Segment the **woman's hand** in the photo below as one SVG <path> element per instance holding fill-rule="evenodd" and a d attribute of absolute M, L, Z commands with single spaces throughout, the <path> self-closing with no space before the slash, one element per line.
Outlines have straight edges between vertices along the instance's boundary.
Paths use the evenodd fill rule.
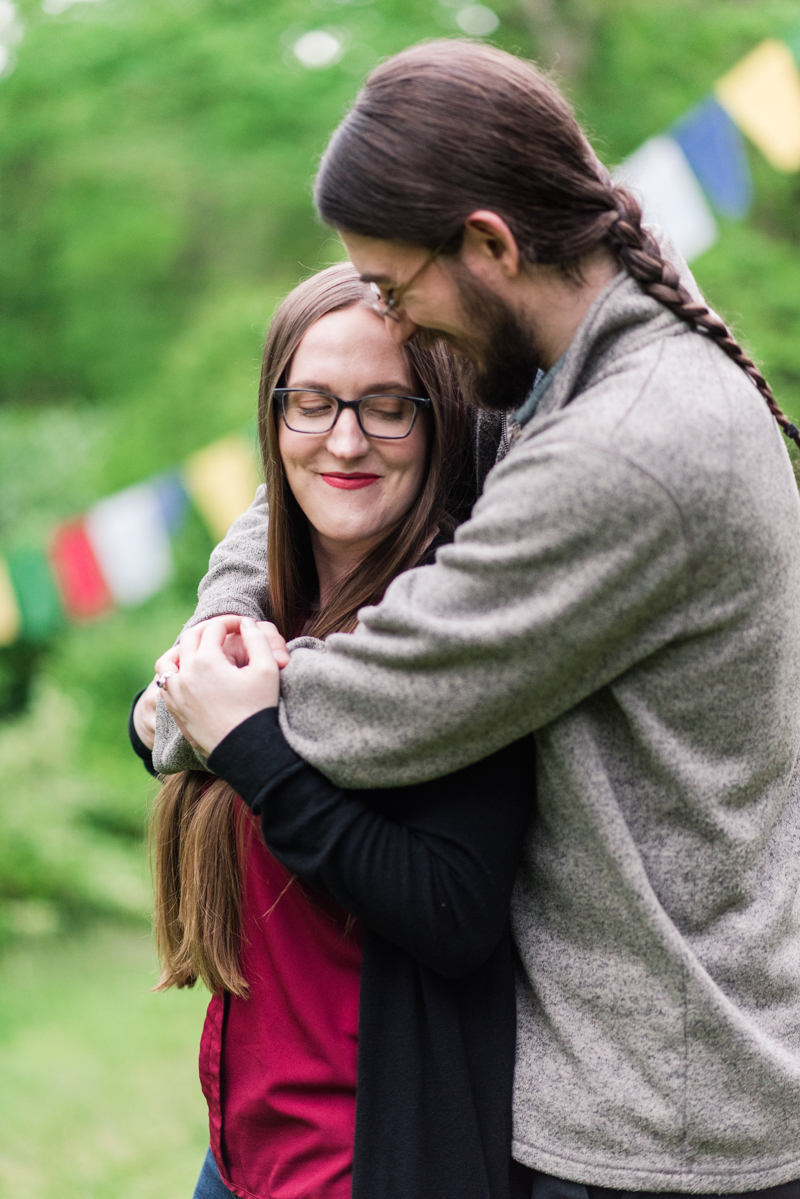
<path fill-rule="evenodd" d="M 155 740 L 155 721 L 157 700 L 159 692 L 154 679 L 142 694 L 136 704 L 133 715 L 133 721 L 136 732 L 140 739 L 147 748 L 152 751 Z"/>
<path fill-rule="evenodd" d="M 225 614 L 231 618 L 232 624 L 223 646 L 224 653 L 236 666 L 246 665 L 247 657 L 239 631 L 239 625 L 242 618 L 235 614 Z M 290 658 L 284 638 L 272 622 L 258 621 L 256 626 L 264 632 L 279 667 L 288 665 Z M 180 644 L 184 633 L 177 643 L 160 656 L 155 665 L 156 675 L 163 674 L 166 670 L 173 669 L 180 661 Z M 216 618 L 209 618 L 197 623 L 193 628 L 202 629 Z"/>
<path fill-rule="evenodd" d="M 223 615 L 183 631 L 180 645 L 157 661 L 156 671 L 169 676 L 162 691 L 167 708 L 181 729 L 207 758 L 225 736 L 250 716 L 265 708 L 276 706 L 279 698 L 279 665 L 271 649 L 267 632 L 249 618 Z M 226 650 L 226 641 L 231 634 L 238 634 L 241 639 L 233 658 L 246 657 L 245 664 L 237 665 Z M 288 662 L 288 654 L 284 648 L 281 656 Z"/>
<path fill-rule="evenodd" d="M 269 645 L 279 667 L 288 665 L 290 658 L 284 638 L 273 623 L 266 621 L 258 621 L 255 626 L 265 634 Z M 229 632 L 223 645 L 223 651 L 230 660 L 237 666 L 244 666 L 247 662 L 247 655 L 238 629 L 234 632 Z M 210 621 L 198 622 L 197 628 L 206 624 Z"/>

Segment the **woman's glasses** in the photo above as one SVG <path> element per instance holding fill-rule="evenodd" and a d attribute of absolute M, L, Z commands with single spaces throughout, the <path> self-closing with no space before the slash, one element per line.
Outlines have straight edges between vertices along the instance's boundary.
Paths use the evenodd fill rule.
<path fill-rule="evenodd" d="M 331 432 L 343 409 L 353 409 L 360 428 L 367 437 L 387 439 L 402 439 L 411 434 L 419 409 L 431 407 L 431 399 L 401 395 L 369 395 L 355 401 L 346 401 L 330 393 L 313 389 L 276 388 L 274 392 L 287 428 L 297 433 L 322 434 Z"/>

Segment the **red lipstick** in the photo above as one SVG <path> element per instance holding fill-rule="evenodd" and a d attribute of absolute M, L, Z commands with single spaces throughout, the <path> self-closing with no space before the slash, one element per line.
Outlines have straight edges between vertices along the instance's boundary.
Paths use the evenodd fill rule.
<path fill-rule="evenodd" d="M 351 490 L 367 487 L 377 481 L 382 476 L 357 472 L 349 473 L 326 472 L 321 474 L 321 478 L 329 485 L 336 488 Z"/>

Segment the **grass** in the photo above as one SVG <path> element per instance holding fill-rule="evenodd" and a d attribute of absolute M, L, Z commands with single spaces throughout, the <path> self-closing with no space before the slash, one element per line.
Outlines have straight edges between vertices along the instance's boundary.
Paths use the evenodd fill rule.
<path fill-rule="evenodd" d="M 30 1199 L 190 1199 L 207 1145 L 206 1108 L 197 1077 L 197 1050 L 208 995 L 202 990 L 153 994 L 150 989 L 155 979 L 155 961 L 148 929 L 97 925 L 61 938 L 29 939 L 0 957 L 0 1197 L 24 1196 Z"/>

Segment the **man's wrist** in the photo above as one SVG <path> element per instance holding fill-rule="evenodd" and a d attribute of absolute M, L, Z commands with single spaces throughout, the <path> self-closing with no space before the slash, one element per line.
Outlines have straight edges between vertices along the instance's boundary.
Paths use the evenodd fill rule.
<path fill-rule="evenodd" d="M 263 705 L 258 708 L 249 707 L 243 708 L 237 712 L 227 712 L 223 720 L 215 720 L 212 726 L 205 731 L 205 736 L 202 741 L 198 741 L 198 746 L 204 757 L 208 759 L 225 739 L 237 728 L 259 712 L 277 708 L 277 704 L 273 705 Z M 210 748 L 205 745 L 206 741 L 210 742 Z"/>
<path fill-rule="evenodd" d="M 289 745 L 282 733 L 279 725 L 277 707 L 273 706 L 254 713 L 233 730 L 215 749 L 209 757 L 209 769 L 230 783 L 244 801 L 257 815 L 260 811 L 265 791 L 296 771 L 308 769 L 302 760 Z"/>

